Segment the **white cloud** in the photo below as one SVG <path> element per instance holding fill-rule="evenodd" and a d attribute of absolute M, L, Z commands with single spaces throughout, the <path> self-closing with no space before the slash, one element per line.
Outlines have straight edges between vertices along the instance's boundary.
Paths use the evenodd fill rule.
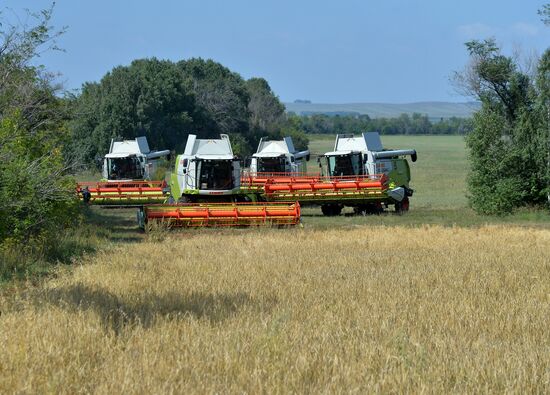
<path fill-rule="evenodd" d="M 532 37 L 538 35 L 539 31 L 539 28 L 535 25 L 523 22 L 517 22 L 512 26 L 512 30 L 515 34 L 523 36 L 528 36 Z"/>
<path fill-rule="evenodd" d="M 462 38 L 469 39 L 475 39 L 486 38 L 497 35 L 497 29 L 485 24 L 481 23 L 474 23 L 472 24 L 468 24 L 459 26 L 457 30 L 459 34 Z"/>

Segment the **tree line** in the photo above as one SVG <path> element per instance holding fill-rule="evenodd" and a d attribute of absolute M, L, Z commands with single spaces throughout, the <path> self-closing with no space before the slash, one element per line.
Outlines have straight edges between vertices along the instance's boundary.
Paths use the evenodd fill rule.
<path fill-rule="evenodd" d="M 441 119 L 436 122 L 431 121 L 426 114 L 413 113 L 412 115 L 402 114 L 400 116 L 391 118 L 372 118 L 367 115 L 360 114 L 350 115 L 342 115 L 314 114 L 297 116 L 297 127 L 309 134 L 338 134 L 347 133 L 378 132 L 384 135 L 462 135 L 469 133 L 472 129 L 472 120 L 468 118 L 453 117 L 445 119 Z"/>

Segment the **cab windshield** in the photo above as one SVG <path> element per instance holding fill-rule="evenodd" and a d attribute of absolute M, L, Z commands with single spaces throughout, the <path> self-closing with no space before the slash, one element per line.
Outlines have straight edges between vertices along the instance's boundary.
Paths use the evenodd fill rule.
<path fill-rule="evenodd" d="M 361 175 L 361 158 L 360 153 L 352 153 L 354 154 L 337 155 L 331 156 L 327 156 L 328 171 L 330 176 L 336 177 L 345 176 Z"/>
<path fill-rule="evenodd" d="M 285 158 L 283 157 L 269 158 L 271 157 L 262 157 L 257 159 L 257 171 L 263 173 L 272 173 L 285 172 Z"/>
<path fill-rule="evenodd" d="M 198 167 L 197 171 L 199 183 L 199 189 L 204 190 L 229 190 L 233 189 L 233 171 L 232 160 L 200 160 L 198 163 Z"/>
<path fill-rule="evenodd" d="M 143 168 L 138 158 L 136 157 L 127 157 L 123 158 L 111 158 L 107 159 L 108 177 L 109 180 L 138 180 L 143 179 Z"/>

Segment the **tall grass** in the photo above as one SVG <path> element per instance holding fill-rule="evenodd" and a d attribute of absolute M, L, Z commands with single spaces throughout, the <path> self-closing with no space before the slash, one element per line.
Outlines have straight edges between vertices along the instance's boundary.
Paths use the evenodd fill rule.
<path fill-rule="evenodd" d="M 548 392 L 550 388 L 550 265 L 550 230 L 496 226 L 469 228 L 426 226 L 417 228 L 381 227 L 329 230 L 200 231 L 169 235 L 162 241 L 148 241 L 97 254 L 67 275 L 53 278 L 37 289 L 14 289 L 0 298 L 0 393 L 73 393 L 77 392 L 126 393 L 268 392 L 272 393 L 367 392 Z"/>
<path fill-rule="evenodd" d="M 53 237 L 44 240 L 38 239 L 27 242 L 13 243 L 5 243 L 0 246 L 0 287 L 8 285 L 14 281 L 26 281 L 35 282 L 44 276 L 52 272 L 58 265 L 70 265 L 80 261 L 85 255 L 94 253 L 99 250 L 106 250 L 117 244 L 138 241 L 142 240 L 142 236 L 137 230 L 137 223 L 135 217 L 135 209 L 111 210 L 90 209 L 86 208 L 82 210 L 82 215 L 75 217 L 73 227 L 61 231 Z"/>

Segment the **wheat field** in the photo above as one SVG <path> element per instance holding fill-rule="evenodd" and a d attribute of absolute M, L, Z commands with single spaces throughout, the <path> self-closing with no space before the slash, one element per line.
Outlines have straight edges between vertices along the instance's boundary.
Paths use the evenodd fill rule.
<path fill-rule="evenodd" d="M 0 393 L 302 393 L 429 392 L 549 392 L 550 386 L 550 230 L 497 226 L 474 228 L 423 226 L 415 228 L 366 226 L 333 230 L 303 229 L 183 232 L 175 234 L 153 233 L 140 243 L 122 245 L 83 260 L 82 265 L 54 276 L 37 287 L 11 287 L 0 296 Z"/>

